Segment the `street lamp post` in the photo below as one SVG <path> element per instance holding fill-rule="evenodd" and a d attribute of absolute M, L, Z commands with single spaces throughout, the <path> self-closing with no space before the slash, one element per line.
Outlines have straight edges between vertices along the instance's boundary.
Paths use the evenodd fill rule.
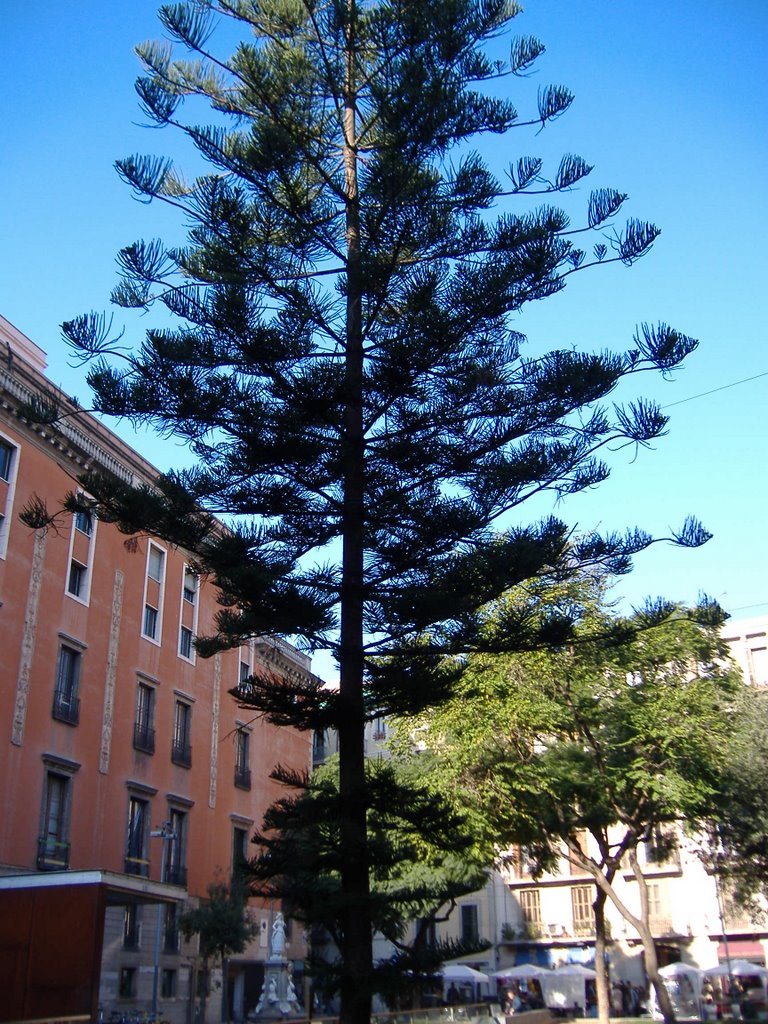
<path fill-rule="evenodd" d="M 153 972 L 153 982 L 151 1011 L 154 1019 L 157 1020 L 158 1010 L 159 980 L 160 951 L 162 928 L 162 904 L 158 901 L 157 910 Z M 173 841 L 176 836 L 170 822 L 165 820 L 159 828 L 151 831 L 149 836 L 162 839 L 160 879 L 161 883 L 165 879 L 168 843 Z"/>

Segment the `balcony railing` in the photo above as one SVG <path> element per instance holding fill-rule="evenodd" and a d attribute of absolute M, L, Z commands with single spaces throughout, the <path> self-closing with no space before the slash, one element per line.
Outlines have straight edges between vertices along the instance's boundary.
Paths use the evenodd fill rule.
<path fill-rule="evenodd" d="M 63 870 L 68 868 L 69 864 L 70 842 L 56 839 L 49 836 L 40 836 L 38 842 L 37 864 L 38 870 Z"/>
<path fill-rule="evenodd" d="M 181 742 L 174 741 L 172 746 L 171 759 L 174 764 L 187 768 L 191 767 L 192 753 L 192 749 L 191 744 L 185 742 Z"/>
<path fill-rule="evenodd" d="M 136 750 L 153 755 L 155 751 L 155 730 L 149 726 L 136 722 L 134 726 L 133 745 Z"/>
<path fill-rule="evenodd" d="M 234 771 L 234 783 L 236 787 L 247 790 L 251 790 L 251 772 L 250 768 L 244 766 L 236 765 Z"/>
<path fill-rule="evenodd" d="M 149 877 L 149 860 L 145 858 L 127 854 L 125 858 L 124 867 L 125 874 L 138 875 L 144 877 Z"/>
<path fill-rule="evenodd" d="M 186 866 L 177 864 L 166 864 L 164 881 L 170 884 L 186 887 L 188 874 Z"/>
<path fill-rule="evenodd" d="M 578 938 L 587 937 L 593 937 L 595 933 L 595 925 L 593 919 L 582 919 L 573 921 L 573 936 Z"/>
<path fill-rule="evenodd" d="M 54 694 L 52 713 L 53 717 L 58 720 L 70 724 L 75 725 L 79 723 L 79 712 L 80 702 L 79 698 L 71 696 L 69 692 L 56 690 Z"/>

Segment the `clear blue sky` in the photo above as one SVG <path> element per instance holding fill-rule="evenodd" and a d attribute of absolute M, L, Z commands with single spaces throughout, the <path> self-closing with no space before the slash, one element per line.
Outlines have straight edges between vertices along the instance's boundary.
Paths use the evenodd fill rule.
<path fill-rule="evenodd" d="M 612 479 L 591 493 L 571 498 L 555 511 L 581 528 L 616 529 L 635 524 L 662 535 L 693 512 L 714 532 L 714 539 L 697 552 L 660 547 L 638 557 L 634 574 L 620 581 L 616 593 L 632 603 L 651 593 L 691 602 L 705 590 L 736 617 L 768 614 L 766 411 L 768 392 L 768 311 L 764 233 L 768 217 L 768 60 L 768 1 L 748 0 L 706 5 L 688 0 L 528 0 L 516 26 L 519 33 L 539 35 L 548 48 L 534 76 L 511 87 L 523 115 L 526 98 L 547 82 L 566 83 L 577 95 L 572 111 L 537 136 L 528 128 L 512 134 L 508 156 L 575 152 L 596 165 L 588 186 L 611 185 L 630 193 L 627 214 L 658 223 L 663 232 L 650 254 L 632 269 L 608 268 L 575 276 L 563 294 L 525 310 L 517 326 L 528 335 L 532 348 L 625 346 L 638 321 L 665 321 L 700 339 L 700 349 L 668 384 L 646 377 L 643 392 L 670 407 L 670 433 L 651 451 L 614 453 Z M 141 113 L 132 87 L 138 68 L 132 45 L 159 34 L 155 3 L 148 0 L 42 0 L 34 5 L 6 3 L 2 15 L 0 207 L 0 313 L 48 352 L 50 377 L 88 404 L 82 370 L 69 368 L 57 325 L 79 312 L 105 308 L 115 279 L 115 252 L 138 237 L 167 236 L 178 227 L 166 211 L 138 204 L 113 170 L 113 160 L 133 152 L 172 153 L 175 143 L 168 134 L 140 127 Z M 147 452 L 161 467 L 173 461 L 158 446 Z"/>

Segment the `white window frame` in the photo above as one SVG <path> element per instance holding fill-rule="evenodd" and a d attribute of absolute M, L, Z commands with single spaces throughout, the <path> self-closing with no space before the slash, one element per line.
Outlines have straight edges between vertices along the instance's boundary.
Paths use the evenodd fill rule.
<path fill-rule="evenodd" d="M 194 646 L 194 640 L 197 635 L 199 604 L 199 578 L 191 570 L 187 563 L 182 567 L 181 590 L 181 598 L 179 608 L 177 655 L 180 659 L 194 665 L 196 661 L 196 652 Z M 190 629 L 192 633 L 190 651 L 188 655 L 182 652 L 182 629 Z M 184 623 L 184 609 L 189 606 L 193 608 L 192 622 L 191 626 Z M 193 601 L 188 600 L 185 593 L 189 588 L 193 593 L 194 597 Z M 188 588 L 188 582 L 192 582 L 193 586 Z"/>
<path fill-rule="evenodd" d="M 90 526 L 90 531 L 83 530 L 78 524 L 79 514 L 75 512 L 72 516 L 65 586 L 65 595 L 70 598 L 84 605 L 89 607 L 93 569 L 93 565 L 98 519 L 93 513 L 88 513 Z M 88 546 L 87 559 L 85 563 L 74 556 L 75 541 L 77 535 L 88 537 Z M 81 585 L 78 594 L 69 589 L 72 569 L 75 563 L 83 569 Z"/>
<path fill-rule="evenodd" d="M 0 443 L 11 450 L 10 467 L 8 479 L 2 478 L 7 485 L 7 491 L 4 506 L 0 508 L 0 559 L 5 559 L 7 551 L 13 505 L 14 501 L 20 456 L 20 446 L 5 434 L 0 432 Z"/>
<path fill-rule="evenodd" d="M 141 636 L 157 646 L 161 646 L 163 623 L 163 613 L 165 594 L 165 581 L 167 569 L 167 550 L 151 540 L 148 545 L 145 571 L 144 592 L 142 606 L 141 629 Z M 150 575 L 150 566 L 153 551 L 159 552 L 162 559 L 161 579 Z M 149 606 L 156 611 L 156 628 L 154 637 L 145 631 L 146 611 Z M 149 584 L 150 580 L 157 583 L 159 594 L 157 606 L 148 599 Z"/>

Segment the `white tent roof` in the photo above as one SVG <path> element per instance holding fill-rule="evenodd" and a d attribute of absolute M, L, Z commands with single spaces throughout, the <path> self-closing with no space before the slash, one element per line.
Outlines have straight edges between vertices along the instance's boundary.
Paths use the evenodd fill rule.
<path fill-rule="evenodd" d="M 663 977 L 672 977 L 678 975 L 692 975 L 697 977 L 701 973 L 699 969 L 689 964 L 685 964 L 681 962 L 677 962 L 665 966 L 659 969 L 659 974 Z"/>
<path fill-rule="evenodd" d="M 735 976 L 758 976 L 764 978 L 768 977 L 768 969 L 759 965 L 749 961 L 736 959 L 730 962 L 730 971 L 727 963 L 722 963 L 714 967 L 704 970 L 702 974 L 709 977 L 718 976 L 728 976 L 729 973 Z"/>
<path fill-rule="evenodd" d="M 466 965 L 460 964 L 448 964 L 443 966 L 441 972 L 444 980 L 455 981 L 472 982 L 472 983 L 489 981 L 489 976 Z"/>
<path fill-rule="evenodd" d="M 596 972 L 592 969 L 580 964 L 572 963 L 574 964 L 565 964 L 555 969 L 551 973 L 557 976 L 566 976 L 581 977 L 587 979 L 596 979 Z"/>
<path fill-rule="evenodd" d="M 521 979 L 539 977 L 543 975 L 547 975 L 551 973 L 549 969 L 530 963 L 524 963 L 505 968 L 492 973 L 492 977 L 499 979 L 512 978 L 519 978 Z"/>

